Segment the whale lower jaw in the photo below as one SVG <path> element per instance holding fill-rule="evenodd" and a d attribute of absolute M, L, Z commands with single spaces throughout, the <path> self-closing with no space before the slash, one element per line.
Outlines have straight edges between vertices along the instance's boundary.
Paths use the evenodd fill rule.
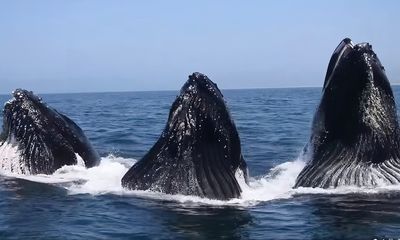
<path fill-rule="evenodd" d="M 19 149 L 19 146 L 13 137 L 3 142 L 0 141 L 0 172 L 29 175 L 37 173 L 32 169 L 32 171 L 26 163 L 23 153 L 23 151 Z M 85 167 L 85 163 L 78 153 L 74 153 L 77 161 L 77 165 Z"/>
<path fill-rule="evenodd" d="M 216 196 L 211 195 L 203 190 L 201 184 L 198 180 L 194 172 L 189 171 L 185 177 L 186 184 L 181 182 L 182 179 L 171 179 L 171 177 L 164 174 L 156 181 L 148 185 L 144 184 L 138 181 L 134 182 L 127 183 L 123 181 L 123 185 L 128 188 L 134 190 L 160 192 L 164 194 L 174 195 L 178 195 L 195 196 L 202 198 L 206 198 L 220 200 L 224 200 L 236 198 L 240 198 L 241 190 L 240 183 L 246 184 L 247 178 L 246 173 L 241 169 L 237 169 L 233 176 L 233 182 L 235 182 L 239 191 L 227 199 Z"/>
<path fill-rule="evenodd" d="M 400 184 L 400 167 L 399 160 L 391 159 L 381 164 L 367 165 L 364 164 L 355 166 L 337 167 L 325 173 L 326 174 L 315 175 L 313 179 L 310 179 L 302 177 L 296 182 L 295 188 L 302 187 L 325 188 L 332 188 L 344 186 L 371 187 L 384 186 L 396 184 Z"/>
<path fill-rule="evenodd" d="M 156 159 L 156 161 L 142 161 L 133 166 L 122 179 L 122 185 L 127 188 L 133 190 L 148 190 L 156 192 L 161 192 L 165 194 L 178 195 L 187 195 L 220 200 L 226 200 L 234 198 L 239 198 L 241 193 L 241 189 L 236 177 L 236 173 L 227 169 L 210 167 L 209 165 L 216 161 L 211 161 L 205 160 L 205 164 L 199 166 L 195 166 L 192 161 L 181 161 L 176 164 L 164 164 L 166 159 Z M 209 159 L 209 156 L 204 159 Z"/>
<path fill-rule="evenodd" d="M 331 158 L 326 158 L 322 164 L 312 164 L 312 162 L 306 166 L 299 175 L 296 181 L 295 188 L 300 187 L 327 188 L 333 188 L 343 186 L 372 187 L 392 185 L 395 184 L 400 184 L 400 159 L 396 158 L 391 158 L 379 163 L 366 162 L 349 154 L 344 153 L 344 151 L 339 151 L 335 154 L 330 154 Z"/>
<path fill-rule="evenodd" d="M 57 159 L 55 159 L 50 150 L 43 141 L 40 141 L 33 136 L 19 142 L 13 133 L 9 133 L 5 140 L 0 140 L 0 171 L 8 173 L 29 175 L 34 174 L 52 174 L 59 168 L 54 168 L 54 165 Z M 85 166 L 85 164 L 81 157 L 76 153 L 72 152 L 69 160 L 70 164 L 77 164 Z"/>

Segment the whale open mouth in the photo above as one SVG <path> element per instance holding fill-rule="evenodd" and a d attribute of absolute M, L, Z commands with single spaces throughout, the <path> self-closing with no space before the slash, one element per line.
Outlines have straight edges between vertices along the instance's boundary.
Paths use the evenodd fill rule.
<path fill-rule="evenodd" d="M 59 168 L 65 165 L 72 165 L 77 163 L 76 153 L 83 159 L 86 167 L 91 167 L 97 165 L 100 159 L 97 152 L 95 151 L 79 126 L 66 116 L 58 112 L 43 102 L 41 98 L 29 91 L 21 89 L 17 89 L 11 93 L 13 97 L 5 104 L 3 114 L 3 130 L 0 136 L 3 148 L 0 151 L 0 167 L 8 160 L 5 152 L 10 146 L 14 149 L 17 156 L 16 161 L 13 160 L 11 171 L 26 174 L 50 174 Z"/>
<path fill-rule="evenodd" d="M 341 185 L 353 185 L 364 186 L 377 185 L 382 182 L 391 184 L 400 182 L 400 132 L 393 93 L 383 67 L 369 43 L 353 44 L 350 39 L 346 38 L 337 47 L 331 57 L 326 74 L 321 101 L 314 116 L 310 140 L 307 146 L 307 152 L 311 159 L 299 175 L 296 182 L 296 187 L 335 187 Z"/>
<path fill-rule="evenodd" d="M 199 73 L 193 73 L 182 88 L 180 94 L 172 105 L 166 126 L 159 139 L 144 157 L 129 170 L 122 179 L 122 185 L 127 188 L 135 190 L 152 190 L 170 194 L 194 195 L 207 198 L 224 200 L 240 197 L 241 189 L 234 174 L 240 169 L 247 178 L 247 169 L 246 164 L 242 156 L 239 136 L 221 93 L 216 84 L 211 81 L 207 76 Z"/>

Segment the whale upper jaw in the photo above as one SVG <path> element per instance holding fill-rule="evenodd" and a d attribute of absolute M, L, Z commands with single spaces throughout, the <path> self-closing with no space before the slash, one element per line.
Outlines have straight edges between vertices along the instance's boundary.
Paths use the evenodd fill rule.
<path fill-rule="evenodd" d="M 378 135 L 386 135 L 397 127 L 397 116 L 393 94 L 389 81 L 386 76 L 384 68 L 369 43 L 353 44 L 351 40 L 346 37 L 335 50 L 330 60 L 324 84 L 322 97 L 320 105 L 314 118 L 314 125 L 319 127 L 323 126 L 328 131 L 337 137 L 352 140 L 352 136 L 358 135 L 364 132 L 368 129 Z M 315 124 L 316 121 L 322 121 L 320 125 Z"/>
<path fill-rule="evenodd" d="M 199 73 L 193 73 L 182 88 L 179 95 L 172 105 L 166 126 L 159 139 L 146 155 L 128 171 L 122 179 L 122 185 L 127 188 L 139 190 L 154 190 L 169 194 L 197 195 L 197 196 L 223 200 L 240 197 L 241 189 L 235 177 L 236 171 L 240 169 L 246 174 L 247 168 L 241 153 L 239 136 L 224 101 L 221 93 L 216 84 L 211 81 L 207 76 Z"/>
<path fill-rule="evenodd" d="M 313 119 L 311 136 L 306 148 L 307 155 L 311 158 L 307 165 L 298 176 L 295 187 L 322 187 L 326 188 L 346 185 L 369 186 L 374 185 L 400 183 L 400 132 L 397 117 L 396 105 L 394 100 L 393 93 L 383 67 L 369 43 L 363 43 L 354 45 L 350 39 L 344 39 L 335 50 L 329 63 L 321 100 Z"/>
<path fill-rule="evenodd" d="M 209 97 L 213 98 L 215 100 L 219 101 L 223 101 L 223 96 L 217 85 L 217 84 L 212 81 L 205 75 L 201 73 L 197 72 L 194 73 L 190 75 L 188 80 L 181 89 L 180 94 L 181 95 L 188 97 L 195 97 L 199 94 Z"/>
<path fill-rule="evenodd" d="M 5 104 L 3 114 L 3 130 L 1 134 L 1 138 L 3 142 L 3 147 L 6 144 L 15 146 L 19 155 L 18 159 L 19 163 L 13 163 L 14 168 L 20 168 L 11 171 L 27 174 L 50 174 L 62 166 L 76 164 L 77 160 L 76 154 L 80 155 L 85 163 L 86 167 L 91 167 L 97 165 L 101 159 L 93 148 L 81 129 L 70 119 L 49 106 L 40 98 L 29 91 L 21 89 L 16 89 L 12 94 L 14 97 Z M 0 151 L 0 167 L 7 165 L 6 161 L 5 152 Z"/>
<path fill-rule="evenodd" d="M 34 95 L 32 91 L 28 91 L 23 89 L 17 89 L 12 92 L 12 96 L 13 95 L 15 101 L 30 101 L 36 103 L 43 103 L 41 98 L 35 95 Z"/>
<path fill-rule="evenodd" d="M 351 40 L 350 38 L 345 38 L 337 47 L 332 55 L 332 56 L 329 63 L 327 71 L 323 88 L 325 89 L 330 83 L 332 78 L 332 75 L 335 71 L 338 66 L 340 61 L 347 56 L 349 52 L 353 50 L 354 46 L 354 44 Z"/>
<path fill-rule="evenodd" d="M 233 120 L 231 122 L 231 117 L 222 95 L 216 84 L 205 75 L 197 72 L 194 72 L 189 78 L 180 90 L 180 94 L 176 99 L 171 108 L 168 121 L 169 127 L 168 131 L 181 141 L 185 142 L 183 138 L 191 138 L 196 135 L 201 131 L 202 126 L 201 122 L 211 120 L 215 122 L 224 120 L 228 120 L 229 124 L 234 126 Z M 191 142 L 190 139 L 186 142 Z"/>
<path fill-rule="evenodd" d="M 9 109 L 13 108 L 15 106 L 20 105 L 24 108 L 33 110 L 35 108 L 40 108 L 44 107 L 47 108 L 47 106 L 38 95 L 37 97 L 33 92 L 18 88 L 19 89 L 16 89 L 11 93 L 13 97 L 4 104 L 4 113 L 6 113 L 6 110 Z"/>
<path fill-rule="evenodd" d="M 384 72 L 384 68 L 379 59 L 373 50 L 371 44 L 364 42 L 365 43 L 354 44 L 351 39 L 345 37 L 337 47 L 332 55 L 330 60 L 325 78 L 323 89 L 329 88 L 334 80 L 337 73 L 341 71 L 340 69 L 346 68 L 346 65 L 354 65 L 351 67 L 357 67 L 361 69 L 366 73 L 373 76 L 373 72 L 382 71 Z"/>

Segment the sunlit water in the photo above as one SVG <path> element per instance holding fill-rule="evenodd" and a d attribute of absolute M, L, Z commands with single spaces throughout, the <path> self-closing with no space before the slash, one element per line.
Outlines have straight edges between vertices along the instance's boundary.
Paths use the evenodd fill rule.
<path fill-rule="evenodd" d="M 243 191 L 242 198 L 225 202 L 189 196 L 171 195 L 142 191 L 129 191 L 121 188 L 120 181 L 125 173 L 156 141 L 165 125 L 171 104 L 178 92 L 156 92 L 43 95 L 44 100 L 76 121 L 85 131 L 102 156 L 102 161 L 99 167 L 86 169 L 82 166 L 65 166 L 52 175 L 21 176 L 0 171 L 0 239 L 205 239 L 347 239 L 400 238 L 400 186 L 382 186 L 378 188 L 361 188 L 351 187 L 325 190 L 308 188 L 292 189 L 297 175 L 305 165 L 300 153 L 309 136 L 312 117 L 320 97 L 320 88 L 298 89 L 233 90 L 223 91 L 239 131 L 244 155 L 250 169 L 250 186 L 245 185 L 242 178 L 238 177 Z M 400 88 L 395 87 L 395 95 L 400 97 Z M 5 102 L 10 96 L 0 96 L 0 101 Z"/>

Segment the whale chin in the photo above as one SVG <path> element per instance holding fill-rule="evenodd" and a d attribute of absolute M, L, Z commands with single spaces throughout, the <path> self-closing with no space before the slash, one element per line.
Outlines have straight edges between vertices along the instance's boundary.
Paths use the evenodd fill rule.
<path fill-rule="evenodd" d="M 295 187 L 319 187 L 326 188 L 351 185 L 360 186 L 373 186 L 400 183 L 400 135 L 395 102 L 390 84 L 386 76 L 384 68 L 369 43 L 353 44 L 350 39 L 344 39 L 335 50 L 329 63 L 324 85 L 322 98 L 314 117 L 310 140 L 305 148 L 306 154 L 310 158 L 308 163 L 299 175 L 296 182 Z"/>
<path fill-rule="evenodd" d="M 166 126 L 159 139 L 146 155 L 128 171 L 122 179 L 122 185 L 127 188 L 135 190 L 151 190 L 171 194 L 193 195 L 207 198 L 223 200 L 240 197 L 241 189 L 235 177 L 236 171 L 242 171 L 247 178 L 247 168 L 242 156 L 239 136 L 234 123 L 226 106 L 222 94 L 215 83 L 202 74 L 194 72 L 182 88 L 180 94 L 173 103 Z"/>
<path fill-rule="evenodd" d="M 86 167 L 92 167 L 97 165 L 101 159 L 90 143 L 79 126 L 66 116 L 56 111 L 31 92 L 22 89 L 18 89 L 13 92 L 13 98 L 5 104 L 3 114 L 3 130 L 0 136 L 0 167 L 5 170 L 16 173 L 27 174 L 51 174 L 62 166 L 77 164 L 77 156 L 81 157 Z"/>

